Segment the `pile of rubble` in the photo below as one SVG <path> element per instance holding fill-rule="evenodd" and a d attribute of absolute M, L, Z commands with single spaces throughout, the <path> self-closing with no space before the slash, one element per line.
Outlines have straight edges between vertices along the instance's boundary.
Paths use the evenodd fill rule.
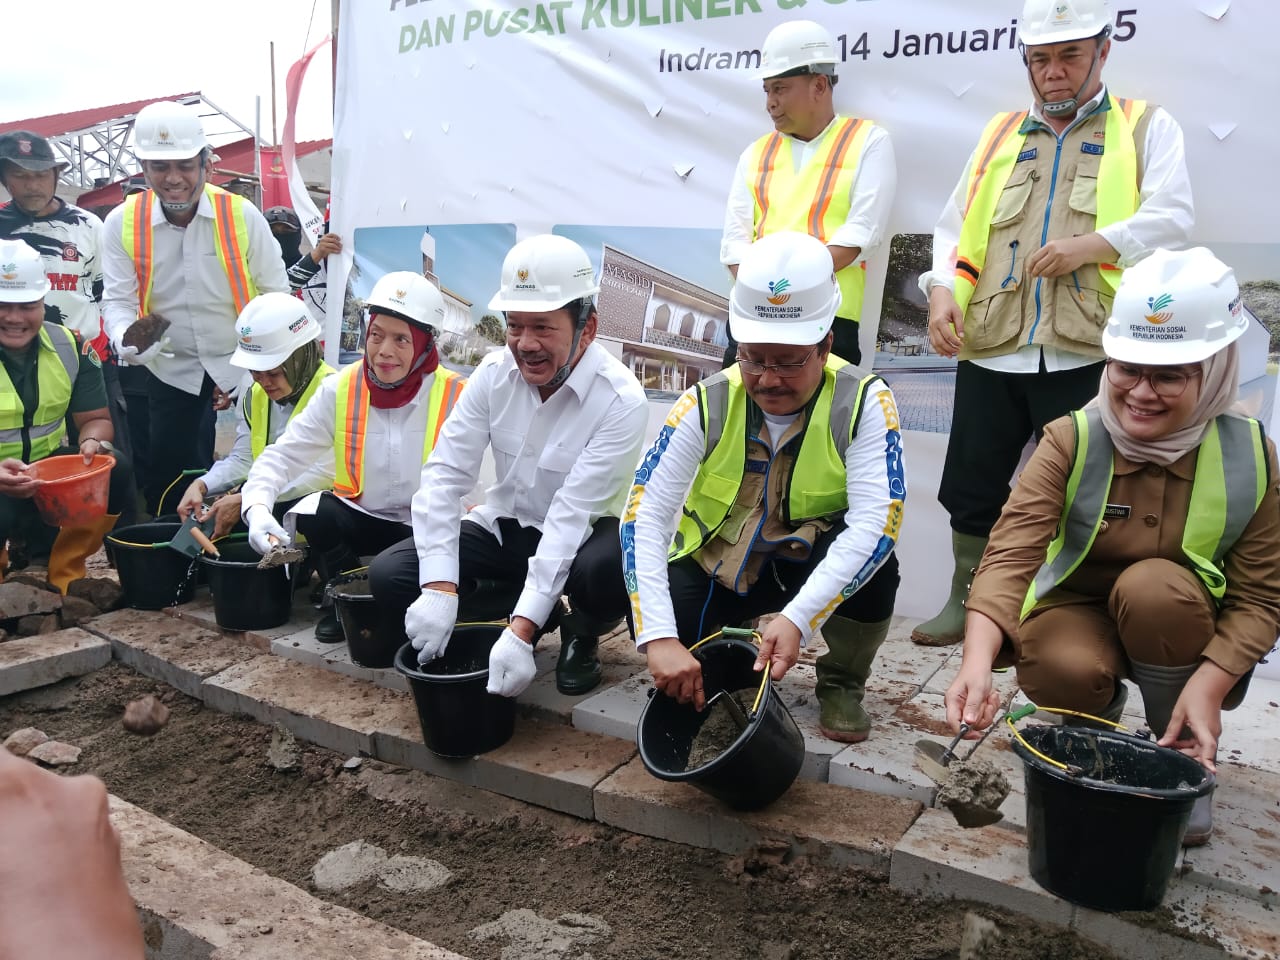
<path fill-rule="evenodd" d="M 35 568 L 28 568 L 22 572 L 8 576 L 0 586 L 0 641 L 13 636 L 26 636 L 49 633 L 77 625 L 102 613 L 117 609 L 122 605 L 121 588 L 116 581 L 106 578 L 86 578 L 71 582 L 66 596 L 62 596 L 56 588 L 47 583 Z"/>

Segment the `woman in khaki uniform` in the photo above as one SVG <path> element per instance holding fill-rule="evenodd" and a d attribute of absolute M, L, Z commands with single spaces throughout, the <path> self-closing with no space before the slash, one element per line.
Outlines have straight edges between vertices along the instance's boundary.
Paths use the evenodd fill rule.
<path fill-rule="evenodd" d="M 1123 678 L 1132 679 L 1142 692 L 1147 722 L 1162 744 L 1182 750 L 1213 771 L 1222 713 L 1242 702 L 1253 666 L 1273 647 L 1280 618 L 1280 498 L 1275 449 L 1258 422 L 1231 411 L 1238 389 L 1238 338 L 1248 326 L 1233 273 L 1203 248 L 1179 252 L 1158 251 L 1125 273 L 1102 341 L 1108 357 L 1099 395 L 1084 409 L 1050 424 L 994 528 L 968 597 L 962 666 L 946 694 L 947 721 L 980 730 L 991 724 L 999 704 L 991 682 L 992 665 L 1015 665 L 1021 689 L 1035 702 L 1118 720 L 1125 698 Z M 1212 830 L 1211 795 L 1196 803 L 1184 843 L 1204 843 Z"/>

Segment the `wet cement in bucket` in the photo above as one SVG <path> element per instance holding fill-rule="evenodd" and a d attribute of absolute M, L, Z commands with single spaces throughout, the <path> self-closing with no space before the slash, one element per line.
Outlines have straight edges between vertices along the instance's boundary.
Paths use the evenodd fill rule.
<path fill-rule="evenodd" d="M 712 704 L 708 709 L 708 714 L 694 738 L 684 770 L 695 770 L 717 758 L 737 740 L 741 732 L 732 708 L 722 701 Z M 758 691 L 755 686 L 732 691 L 731 696 L 741 708 L 743 714 L 749 717 Z"/>

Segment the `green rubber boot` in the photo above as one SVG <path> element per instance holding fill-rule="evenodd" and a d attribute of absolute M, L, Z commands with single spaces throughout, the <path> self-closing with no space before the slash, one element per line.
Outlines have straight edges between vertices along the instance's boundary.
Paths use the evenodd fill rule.
<path fill-rule="evenodd" d="M 589 692 L 600 684 L 602 677 L 602 666 L 597 656 L 598 637 L 613 631 L 622 620 L 603 621 L 589 616 L 579 609 L 575 608 L 561 615 L 559 629 L 561 642 L 560 651 L 556 666 L 556 688 L 560 693 L 570 696 L 579 696 Z"/>
<path fill-rule="evenodd" d="M 820 707 L 819 729 L 823 736 L 836 742 L 857 743 L 866 740 L 871 728 L 871 720 L 862 705 L 866 685 L 876 653 L 887 637 L 891 619 L 873 623 L 863 623 L 833 615 L 823 627 L 822 633 L 830 649 L 816 661 L 817 678 L 816 692 Z"/>
<path fill-rule="evenodd" d="M 980 562 L 988 541 L 988 537 L 980 537 L 960 533 L 952 530 L 952 541 L 954 565 L 949 596 L 942 610 L 931 619 L 920 624 L 912 631 L 911 640 L 916 644 L 928 646 L 942 646 L 954 644 L 964 639 L 965 603 L 974 573 Z"/>

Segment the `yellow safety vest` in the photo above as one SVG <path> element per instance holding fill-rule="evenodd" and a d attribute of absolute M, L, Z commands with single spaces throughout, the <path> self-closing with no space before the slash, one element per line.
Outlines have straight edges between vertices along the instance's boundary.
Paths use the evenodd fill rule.
<path fill-rule="evenodd" d="M 245 412 L 251 439 L 251 455 L 254 460 L 265 450 L 269 442 L 270 399 L 264 389 L 255 381 L 250 388 L 248 405 Z M 302 411 L 318 389 L 325 378 L 337 371 L 325 363 L 321 363 L 289 415 L 289 422 Z"/>
<path fill-rule="evenodd" d="M 1262 425 L 1255 419 L 1223 414 L 1211 423 L 1198 452 L 1186 525 L 1181 544 L 1187 564 L 1217 601 L 1223 600 L 1226 582 L 1222 561 L 1259 508 L 1269 482 L 1269 464 Z M 1114 449 L 1097 408 L 1072 412 L 1076 436 L 1076 445 L 1057 534 L 1047 549 L 1046 560 L 1028 588 L 1021 614 L 1024 619 L 1054 587 L 1063 583 L 1088 555 L 1103 520 L 1113 475 Z"/>
<path fill-rule="evenodd" d="M 337 415 L 334 443 L 336 474 L 333 492 L 339 497 L 351 499 L 359 496 L 363 488 L 365 461 L 365 435 L 370 406 L 369 389 L 363 374 L 363 360 L 341 371 L 336 397 Z M 427 420 L 422 457 L 424 464 L 433 448 L 443 423 L 463 390 L 467 379 L 443 367 L 437 367 L 427 402 Z"/>
<path fill-rule="evenodd" d="M 850 193 L 864 145 L 874 125 L 868 120 L 837 117 L 821 138 L 814 156 L 798 173 L 794 168 L 792 138 L 776 132 L 763 136 L 752 145 L 748 184 L 754 199 L 754 240 L 778 231 L 793 231 L 810 234 L 825 243 L 847 219 L 850 207 Z M 836 274 L 843 300 L 836 315 L 856 321 L 860 318 L 865 284 L 865 262 L 846 266 Z"/>
<path fill-rule="evenodd" d="M 44 324 L 32 346 L 38 350 L 36 366 L 39 388 L 39 401 L 28 431 L 29 450 L 24 457 L 23 443 L 24 407 L 5 366 L 0 363 L 0 458 L 12 458 L 32 462 L 48 457 L 61 445 L 65 432 L 65 420 L 79 366 L 79 353 L 73 333 L 60 325 Z"/>
<path fill-rule="evenodd" d="M 1022 111 L 997 114 L 986 126 L 975 151 L 967 187 L 964 217 L 958 243 L 955 276 L 955 299 L 962 312 L 968 307 L 985 264 L 990 227 L 1001 195 L 1017 163 L 1027 137 L 1029 113 Z M 1135 128 L 1147 108 L 1147 101 L 1121 99 L 1108 94 L 1108 109 L 1104 132 L 1104 151 L 1098 168 L 1096 230 L 1131 217 L 1140 204 Z M 1114 264 L 1098 264 L 1100 279 L 1113 296 L 1122 270 Z"/>
<path fill-rule="evenodd" d="M 204 193 L 213 206 L 215 248 L 221 265 L 226 274 L 237 316 L 258 293 L 248 262 L 249 239 L 244 210 L 247 202 L 244 198 L 206 183 Z M 134 262 L 138 283 L 139 316 L 149 316 L 154 274 L 153 207 L 155 200 L 154 192 L 149 189 L 127 198 L 122 224 L 122 238 L 125 251 Z"/>
<path fill-rule="evenodd" d="M 798 525 L 808 520 L 842 514 L 848 507 L 844 454 L 855 433 L 863 400 L 869 387 L 880 378 L 864 372 L 831 353 L 826 361 L 822 385 L 808 413 L 782 505 L 784 523 Z M 700 418 L 704 434 L 704 457 L 687 498 L 668 556 L 673 561 L 692 554 L 710 540 L 727 518 L 737 498 L 746 471 L 748 422 L 747 395 L 737 363 L 697 384 Z"/>

